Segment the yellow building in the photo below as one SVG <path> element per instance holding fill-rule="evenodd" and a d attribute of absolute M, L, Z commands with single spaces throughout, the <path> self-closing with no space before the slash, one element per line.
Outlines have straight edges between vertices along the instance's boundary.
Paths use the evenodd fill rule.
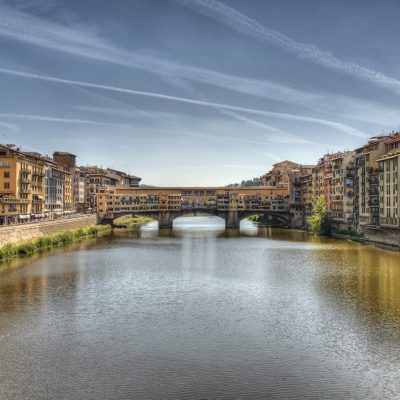
<path fill-rule="evenodd" d="M 34 153 L 26 153 L 21 151 L 13 145 L 0 145 L 0 224 L 9 224 L 43 217 L 43 209 L 45 188 L 44 181 L 44 161 Z"/>

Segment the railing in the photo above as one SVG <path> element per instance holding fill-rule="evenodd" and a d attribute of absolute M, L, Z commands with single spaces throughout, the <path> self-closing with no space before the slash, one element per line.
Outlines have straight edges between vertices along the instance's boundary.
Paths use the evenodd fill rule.
<path fill-rule="evenodd" d="M 379 185 L 379 179 L 375 178 L 371 178 L 373 179 L 369 179 L 368 181 L 370 185 Z"/>
<path fill-rule="evenodd" d="M 19 191 L 23 194 L 29 194 L 31 193 L 31 189 L 25 188 L 24 188 Z"/>
<path fill-rule="evenodd" d="M 383 225 L 387 225 L 399 227 L 400 223 L 400 219 L 398 218 L 381 217 L 380 220 L 380 224 Z"/>
<path fill-rule="evenodd" d="M 4 197 L 0 199 L 0 203 L 7 204 L 28 204 L 29 202 L 29 200 L 27 199 L 20 199 L 9 197 Z"/>

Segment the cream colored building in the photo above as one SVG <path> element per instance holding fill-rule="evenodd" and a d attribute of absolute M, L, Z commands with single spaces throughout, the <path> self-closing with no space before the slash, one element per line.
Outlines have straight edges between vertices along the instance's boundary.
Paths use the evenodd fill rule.
<path fill-rule="evenodd" d="M 400 196 L 399 192 L 400 170 L 400 133 L 392 135 L 388 140 L 385 141 L 385 154 L 377 160 L 379 168 L 379 223 L 381 227 L 400 228 Z"/>
<path fill-rule="evenodd" d="M 385 154 L 386 150 L 385 142 L 390 138 L 386 135 L 370 138 L 367 144 L 355 150 L 356 152 L 356 160 L 357 176 L 355 189 L 356 191 L 356 212 L 358 219 L 358 226 L 361 227 L 366 225 L 379 226 L 379 176 L 381 169 L 377 160 Z"/>

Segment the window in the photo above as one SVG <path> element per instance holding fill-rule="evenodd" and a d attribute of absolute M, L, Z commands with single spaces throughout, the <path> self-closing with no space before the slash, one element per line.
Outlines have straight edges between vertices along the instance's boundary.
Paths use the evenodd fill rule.
<path fill-rule="evenodd" d="M 5 171 L 4 174 L 4 178 L 10 178 L 10 172 L 9 171 Z"/>
<path fill-rule="evenodd" d="M 10 183 L 6 182 L 4 184 L 4 189 L 9 189 L 10 187 Z"/>

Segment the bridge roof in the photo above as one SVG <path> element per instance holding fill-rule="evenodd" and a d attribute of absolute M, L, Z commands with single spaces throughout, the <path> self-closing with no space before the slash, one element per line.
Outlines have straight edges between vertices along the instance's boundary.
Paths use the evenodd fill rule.
<path fill-rule="evenodd" d="M 116 194 L 123 194 L 127 195 L 132 194 L 148 194 L 152 193 L 169 194 L 177 194 L 182 192 L 186 192 L 193 191 L 191 192 L 209 191 L 213 191 L 218 194 L 222 194 L 226 192 L 232 192 L 246 194 L 267 194 L 284 195 L 288 195 L 288 190 L 287 188 L 267 186 L 247 187 L 208 187 L 195 186 L 191 187 L 167 187 L 123 188 L 117 188 L 112 191 Z"/>

